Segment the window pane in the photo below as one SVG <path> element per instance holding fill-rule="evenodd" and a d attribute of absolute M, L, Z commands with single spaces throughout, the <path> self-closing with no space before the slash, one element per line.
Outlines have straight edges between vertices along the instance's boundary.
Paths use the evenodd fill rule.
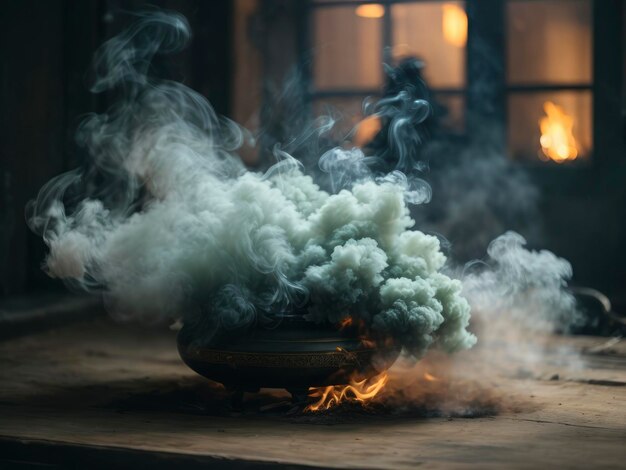
<path fill-rule="evenodd" d="M 592 96 L 590 91 L 561 91 L 563 92 L 511 93 L 508 99 L 508 139 L 510 153 L 514 159 L 533 161 L 547 161 L 551 159 L 561 163 L 576 160 L 586 160 L 590 157 L 592 149 Z"/>
<path fill-rule="evenodd" d="M 456 133 L 461 133 L 465 131 L 465 98 L 461 95 L 434 95 L 432 104 L 436 119 L 444 129 L 452 131 Z"/>
<path fill-rule="evenodd" d="M 357 7 L 332 7 L 314 9 L 314 45 L 313 56 L 314 84 L 317 89 L 348 88 L 379 88 L 382 83 L 382 18 L 362 17 L 357 14 Z"/>
<path fill-rule="evenodd" d="M 509 84 L 556 83 L 590 83 L 592 79 L 592 67 L 591 56 L 592 36 L 591 2 L 587 0 L 571 0 L 567 1 L 509 1 L 507 9 L 507 46 L 508 50 L 507 69 L 507 76 Z"/>
<path fill-rule="evenodd" d="M 464 10 L 464 2 L 421 2 L 408 4 L 392 5 L 393 32 L 393 52 L 394 59 L 398 60 L 408 56 L 414 56 L 421 59 L 426 63 L 424 75 L 429 87 L 436 88 L 460 88 L 465 86 L 465 62 L 467 31 L 467 17 Z"/>

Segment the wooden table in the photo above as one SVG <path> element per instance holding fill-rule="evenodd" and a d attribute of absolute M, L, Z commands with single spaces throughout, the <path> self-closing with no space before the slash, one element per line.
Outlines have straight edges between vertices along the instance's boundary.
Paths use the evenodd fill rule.
<path fill-rule="evenodd" d="M 222 389 L 185 368 L 177 355 L 174 333 L 117 325 L 103 318 L 0 342 L 0 459 L 12 464 L 19 462 L 95 468 L 184 466 L 188 469 L 217 463 L 222 468 L 263 468 L 281 464 L 287 467 L 382 468 L 623 468 L 626 464 L 626 347 L 623 341 L 603 347 L 608 338 L 575 337 L 554 339 L 582 351 L 587 367 L 567 372 L 552 364 L 539 371 L 515 371 L 500 382 L 492 377 L 473 384 L 484 401 L 496 405 L 464 414 L 429 407 L 428 402 L 403 409 L 388 406 L 362 410 L 351 408 L 321 415 L 305 414 L 283 403 L 286 395 L 266 393 L 249 397 L 242 411 L 232 411 Z M 449 389 L 468 390 L 464 379 Z"/>

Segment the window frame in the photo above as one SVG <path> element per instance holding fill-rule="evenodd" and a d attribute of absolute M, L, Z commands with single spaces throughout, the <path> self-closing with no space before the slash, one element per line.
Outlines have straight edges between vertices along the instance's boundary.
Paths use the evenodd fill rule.
<path fill-rule="evenodd" d="M 431 88 L 432 97 L 451 95 L 463 96 L 465 100 L 465 137 L 480 134 L 480 123 L 487 119 L 494 123 L 502 123 L 502 128 L 496 132 L 495 147 L 508 154 L 507 135 L 507 99 L 510 93 L 556 92 L 561 91 L 590 92 L 592 101 L 592 149 L 588 157 L 580 162 L 570 162 L 563 164 L 554 164 L 526 159 L 511 160 L 516 164 L 527 167 L 534 172 L 551 173 L 565 169 L 598 169 L 624 158 L 625 143 L 624 124 L 621 101 L 624 45 L 622 41 L 624 2 L 609 2 L 601 0 L 590 0 L 592 15 L 592 67 L 590 83 L 526 84 L 508 85 L 506 78 L 506 9 L 509 2 L 541 0 L 464 0 L 468 19 L 468 39 L 466 49 L 465 77 L 466 87 L 453 89 Z M 393 40 L 392 5 L 402 3 L 444 2 L 447 0 L 381 0 L 377 1 L 339 0 L 306 0 L 307 24 L 301 31 L 301 51 L 310 54 L 315 9 L 352 6 L 375 3 L 382 4 L 386 11 L 382 19 L 382 55 L 384 62 L 391 63 L 391 49 Z M 309 56 L 303 68 L 306 97 L 309 105 L 324 98 L 340 98 L 380 96 L 381 89 L 345 89 L 315 90 L 312 78 L 312 62 Z M 489 95 L 485 96 L 485 83 L 490 87 Z"/>

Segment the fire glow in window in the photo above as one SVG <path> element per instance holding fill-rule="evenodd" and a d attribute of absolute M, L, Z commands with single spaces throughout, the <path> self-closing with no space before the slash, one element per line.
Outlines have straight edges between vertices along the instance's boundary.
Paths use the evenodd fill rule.
<path fill-rule="evenodd" d="M 507 65 L 506 70 L 509 150 L 512 157 L 521 161 L 566 163 L 588 160 L 592 152 L 592 45 L 591 2 L 587 0 L 555 1 L 530 1 L 510 0 L 506 8 Z"/>

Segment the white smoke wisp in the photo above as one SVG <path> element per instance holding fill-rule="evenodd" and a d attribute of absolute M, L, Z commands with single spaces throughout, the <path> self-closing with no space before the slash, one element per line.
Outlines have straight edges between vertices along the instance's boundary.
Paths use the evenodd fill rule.
<path fill-rule="evenodd" d="M 567 287 L 572 274 L 572 268 L 569 262 L 546 250 L 536 251 L 526 249 L 526 239 L 514 232 L 507 232 L 491 242 L 488 248 L 488 257 L 483 265 L 466 268 L 468 272 L 463 278 L 463 294 L 472 306 L 474 329 L 481 339 L 481 349 L 488 351 L 499 351 L 500 363 L 507 362 L 509 368 L 522 368 L 529 371 L 546 364 L 547 359 L 575 368 L 581 366 L 580 355 L 571 350 L 555 348 L 554 334 L 566 332 L 582 320 L 574 297 Z M 490 363 L 498 362 L 492 357 Z"/>
<path fill-rule="evenodd" d="M 379 398 L 379 403 L 395 413 L 417 413 L 421 415 L 474 417 L 536 409 L 537 404 L 528 399 L 541 385 L 541 381 L 575 377 L 585 365 L 579 350 L 558 340 L 554 333 L 565 331 L 580 320 L 574 298 L 566 286 L 572 272 L 570 263 L 550 252 L 528 250 L 523 236 L 513 232 L 507 232 L 491 242 L 486 259 L 457 272 L 463 283 L 463 293 L 472 307 L 472 330 L 480 340 L 476 347 L 450 357 L 433 348 L 418 362 L 403 357 L 393 365 L 385 391 Z"/>
<path fill-rule="evenodd" d="M 534 251 L 525 248 L 526 242 L 522 236 L 514 232 L 507 232 L 491 242 L 488 249 L 487 269 L 466 275 L 464 279 L 464 292 L 476 309 L 491 319 L 498 316 L 498 312 L 509 311 L 509 320 L 522 324 L 526 328 L 547 331 L 574 322 L 576 317 L 575 298 L 564 289 L 572 275 L 571 265 L 565 260 L 546 250 Z"/>
<path fill-rule="evenodd" d="M 278 163 L 264 173 L 248 172 L 235 152 L 247 135 L 238 125 L 216 115 L 205 98 L 178 83 L 153 80 L 145 73 L 153 54 L 178 50 L 191 36 L 183 16 L 159 13 L 141 17 L 134 28 L 107 42 L 96 56 L 97 79 L 94 92 L 111 88 L 124 97 L 104 115 L 92 115 L 82 124 L 78 138 L 92 158 L 84 170 L 57 177 L 47 184 L 29 208 L 31 228 L 42 234 L 50 250 L 44 266 L 50 274 L 91 292 L 102 293 L 114 316 L 156 323 L 180 319 L 193 330 L 197 341 L 209 342 L 216 331 L 228 331 L 263 324 L 287 312 L 302 311 L 311 321 L 338 321 L 350 315 L 368 324 L 374 336 L 392 336 L 396 344 L 414 356 L 420 356 L 433 344 L 450 351 L 471 347 L 477 339 L 467 330 L 471 308 L 461 293 L 462 283 L 441 273 L 446 260 L 436 238 L 414 230 L 407 203 L 425 201 L 430 195 L 423 182 L 411 183 L 399 173 L 378 179 L 362 174 L 334 195 L 321 190 L 292 157 L 277 150 Z M 358 151 L 351 151 L 350 159 L 362 158 Z"/>

